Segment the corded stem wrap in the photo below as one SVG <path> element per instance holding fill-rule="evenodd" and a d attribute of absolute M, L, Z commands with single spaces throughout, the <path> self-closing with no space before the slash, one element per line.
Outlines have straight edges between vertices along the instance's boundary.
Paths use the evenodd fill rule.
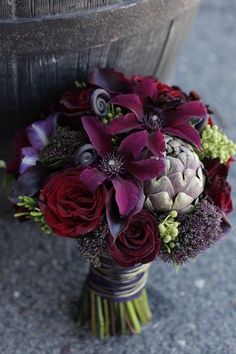
<path fill-rule="evenodd" d="M 87 280 L 87 284 L 88 288 L 98 295 L 104 298 L 117 302 L 130 301 L 138 297 L 139 297 L 146 285 L 148 277 L 148 271 L 150 267 L 151 263 L 145 264 L 139 264 L 133 267 L 126 268 L 118 265 L 108 256 L 103 256 L 101 260 L 101 267 L 95 268 L 92 265 L 90 268 L 90 272 Z"/>

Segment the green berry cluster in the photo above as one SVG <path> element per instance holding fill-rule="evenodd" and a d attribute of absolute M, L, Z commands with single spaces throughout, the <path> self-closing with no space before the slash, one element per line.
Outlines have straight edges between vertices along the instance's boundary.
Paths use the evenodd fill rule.
<path fill-rule="evenodd" d="M 161 238 L 163 241 L 169 253 L 171 252 L 171 249 L 175 248 L 175 241 L 177 241 L 178 236 L 179 232 L 178 227 L 180 224 L 179 222 L 174 219 L 176 219 L 178 215 L 177 211 L 173 210 L 172 210 L 162 222 L 158 226 Z"/>
<path fill-rule="evenodd" d="M 110 123 L 114 118 L 118 117 L 123 114 L 122 111 L 123 110 L 119 107 L 115 107 L 113 104 L 109 103 L 108 106 L 108 112 L 107 114 L 102 120 L 103 123 L 106 124 Z"/>
<path fill-rule="evenodd" d="M 24 208 L 24 211 L 15 214 L 14 216 L 17 218 L 24 217 L 28 219 L 32 219 L 33 220 L 40 225 L 40 230 L 47 234 L 51 234 L 52 232 L 51 228 L 46 224 L 43 214 L 41 210 L 38 206 L 38 202 L 37 199 L 31 197 L 25 196 L 20 196 L 17 198 L 21 201 L 17 203 L 17 206 Z"/>
<path fill-rule="evenodd" d="M 214 158 L 219 158 L 221 163 L 225 163 L 231 156 L 235 154 L 236 150 L 236 145 L 232 140 L 228 139 L 226 135 L 221 131 L 217 125 L 215 125 L 212 127 L 208 124 L 207 124 L 203 131 L 202 136 L 202 147 L 204 156 Z"/>

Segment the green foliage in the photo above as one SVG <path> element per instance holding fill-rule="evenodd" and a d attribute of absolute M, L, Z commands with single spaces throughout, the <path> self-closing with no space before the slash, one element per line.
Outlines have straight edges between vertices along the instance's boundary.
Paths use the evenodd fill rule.
<path fill-rule="evenodd" d="M 51 228 L 46 224 L 43 214 L 40 208 L 39 208 L 37 199 L 35 198 L 24 196 L 20 196 L 18 197 L 19 201 L 17 204 L 17 206 L 21 207 L 23 211 L 16 213 L 15 216 L 17 218 L 25 217 L 25 218 L 34 220 L 34 221 L 40 225 L 40 230 L 47 234 L 51 234 L 52 232 Z"/>

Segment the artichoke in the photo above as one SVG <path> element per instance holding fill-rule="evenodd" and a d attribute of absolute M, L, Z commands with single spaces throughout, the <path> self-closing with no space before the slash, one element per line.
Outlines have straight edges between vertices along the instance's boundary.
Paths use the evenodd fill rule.
<path fill-rule="evenodd" d="M 166 149 L 166 154 L 164 158 L 165 164 L 165 172 L 163 176 L 159 178 L 155 178 L 145 182 L 144 189 L 146 197 L 146 208 L 159 212 L 173 210 L 186 212 L 191 210 L 197 202 L 204 189 L 205 181 L 205 177 L 203 173 L 203 165 L 191 145 L 188 144 L 180 139 L 166 135 L 165 137 Z"/>

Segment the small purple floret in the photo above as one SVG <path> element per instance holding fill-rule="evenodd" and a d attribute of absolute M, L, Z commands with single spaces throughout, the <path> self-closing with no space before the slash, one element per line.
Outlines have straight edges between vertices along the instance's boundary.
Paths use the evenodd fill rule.
<path fill-rule="evenodd" d="M 180 222 L 178 241 L 169 254 L 164 244 L 162 244 L 160 255 L 160 258 L 166 262 L 175 262 L 179 264 L 186 263 L 191 258 L 195 258 L 200 253 L 212 246 L 215 242 L 222 238 L 222 215 L 217 208 L 213 204 L 206 200 L 202 200 L 194 209 L 191 214 L 183 214 L 179 213 L 176 221 Z"/>

